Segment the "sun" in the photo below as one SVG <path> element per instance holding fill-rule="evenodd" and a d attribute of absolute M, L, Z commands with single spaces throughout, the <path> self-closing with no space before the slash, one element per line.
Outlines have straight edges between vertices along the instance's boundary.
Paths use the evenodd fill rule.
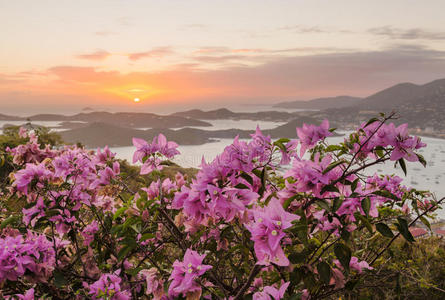
<path fill-rule="evenodd" d="M 140 99 L 138 98 L 134 98 L 134 102 L 136 103 L 140 102 Z"/>

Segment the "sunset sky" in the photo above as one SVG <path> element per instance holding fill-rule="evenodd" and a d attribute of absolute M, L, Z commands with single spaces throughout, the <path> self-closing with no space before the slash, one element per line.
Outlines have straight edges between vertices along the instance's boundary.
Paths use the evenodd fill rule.
<path fill-rule="evenodd" d="M 92 0 L 86 1 L 42 0 L 36 1 L 0 0 L 0 113 L 65 112 L 77 112 L 87 106 L 94 109 L 163 112 L 188 108 L 211 108 L 231 105 L 266 104 L 287 100 L 305 100 L 318 97 L 339 95 L 366 96 L 376 91 L 400 82 L 425 83 L 432 80 L 445 77 L 445 42 L 444 1 L 378 0 L 368 1 L 350 0 L 240 1 L 192 0 L 184 1 Z"/>

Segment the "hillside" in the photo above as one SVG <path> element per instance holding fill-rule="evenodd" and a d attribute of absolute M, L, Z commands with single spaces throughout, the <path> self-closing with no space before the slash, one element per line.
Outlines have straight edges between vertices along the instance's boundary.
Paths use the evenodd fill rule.
<path fill-rule="evenodd" d="M 316 109 L 339 108 L 352 106 L 357 104 L 361 98 L 349 96 L 338 96 L 332 97 L 319 98 L 311 100 L 303 101 L 294 101 L 277 103 L 273 107 L 281 108 L 300 109 Z"/>
<path fill-rule="evenodd" d="M 370 118 L 381 112 L 390 113 L 388 112 L 395 111 L 399 117 L 394 123 L 403 123 L 408 122 L 411 128 L 419 128 L 419 130 L 437 134 L 439 136 L 445 134 L 445 79 L 439 79 L 423 85 L 418 85 L 410 83 L 404 83 L 393 86 L 383 90 L 361 100 L 359 104 L 349 107 L 338 109 L 327 109 L 312 115 L 319 118 L 327 118 L 335 123 L 339 127 L 344 128 Z"/>

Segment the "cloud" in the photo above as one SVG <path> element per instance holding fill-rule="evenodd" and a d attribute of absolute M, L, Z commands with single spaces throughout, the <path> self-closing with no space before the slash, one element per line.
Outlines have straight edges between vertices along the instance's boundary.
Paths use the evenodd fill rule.
<path fill-rule="evenodd" d="M 107 58 L 112 54 L 104 50 L 97 50 L 97 51 L 90 53 L 77 55 L 74 57 L 81 59 L 97 61 L 101 61 L 106 59 Z"/>
<path fill-rule="evenodd" d="M 213 47 L 202 47 L 194 51 L 193 54 L 198 55 L 206 55 L 236 54 L 242 53 L 245 54 L 270 54 L 301 53 L 308 52 L 312 53 L 329 52 L 349 52 L 354 50 L 352 49 L 341 48 L 331 47 L 301 47 L 289 48 L 277 49 L 255 48 L 232 48 L 220 46 L 215 46 Z"/>
<path fill-rule="evenodd" d="M 251 59 L 251 57 L 247 57 L 244 55 L 225 55 L 221 56 L 194 56 L 193 59 L 202 63 L 223 63 L 235 60 L 239 61 L 242 60 L 246 61 L 247 59 Z"/>
<path fill-rule="evenodd" d="M 128 58 L 133 61 L 136 61 L 145 58 L 151 58 L 155 57 L 157 58 L 162 57 L 173 54 L 174 52 L 171 47 L 156 47 L 158 48 L 154 48 L 151 50 L 143 52 L 137 52 L 128 54 Z"/>
<path fill-rule="evenodd" d="M 303 33 L 301 34 L 308 33 L 324 33 L 327 31 L 323 29 L 322 29 L 318 26 L 310 26 L 298 25 L 294 25 L 292 26 L 288 26 L 278 27 L 277 30 L 282 31 L 288 31 L 296 33 Z"/>
<path fill-rule="evenodd" d="M 416 28 L 406 29 L 398 28 L 391 26 L 382 26 L 369 29 L 366 31 L 372 34 L 389 38 L 393 39 L 412 40 L 445 40 L 445 32 L 431 31 L 420 28 Z"/>

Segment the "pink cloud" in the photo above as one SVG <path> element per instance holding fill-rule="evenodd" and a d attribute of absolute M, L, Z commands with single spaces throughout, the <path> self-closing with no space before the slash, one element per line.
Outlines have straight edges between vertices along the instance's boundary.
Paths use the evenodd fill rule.
<path fill-rule="evenodd" d="M 151 50 L 143 52 L 137 52 L 128 54 L 128 58 L 133 61 L 139 60 L 145 58 L 151 58 L 155 57 L 157 58 L 162 57 L 173 54 L 175 52 L 170 48 L 172 47 L 158 47 Z"/>
<path fill-rule="evenodd" d="M 97 61 L 101 61 L 105 59 L 111 55 L 112 54 L 104 50 L 97 50 L 97 51 L 90 53 L 77 55 L 74 57 L 81 59 Z"/>

